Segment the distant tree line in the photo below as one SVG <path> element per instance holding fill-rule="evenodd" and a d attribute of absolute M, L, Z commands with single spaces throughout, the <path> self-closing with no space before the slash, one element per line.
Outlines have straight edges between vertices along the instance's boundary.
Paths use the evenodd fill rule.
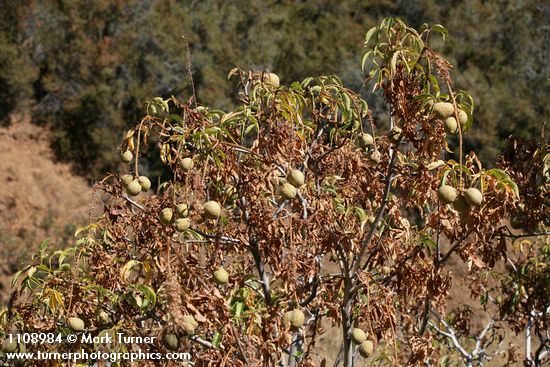
<path fill-rule="evenodd" d="M 546 67 L 550 54 L 550 26 L 547 21 L 550 16 L 550 1 L 497 0 L 493 1 L 378 0 L 306 1 L 242 0 L 165 1 L 155 0 L 43 0 L 2 0 L 0 4 L 0 117 L 4 122 L 12 112 L 30 112 L 35 123 L 49 125 L 54 131 L 54 146 L 60 158 L 73 162 L 78 172 L 88 177 L 98 178 L 101 172 L 112 169 L 118 153 L 113 148 L 127 127 L 133 125 L 142 113 L 147 100 L 156 95 L 185 99 L 192 95 L 187 69 L 186 41 L 189 45 L 194 85 L 198 102 L 228 109 L 233 103 L 227 72 L 237 65 L 243 68 L 275 71 L 285 84 L 320 72 L 341 74 L 345 84 L 360 91 L 364 78 L 357 69 L 366 30 L 385 16 L 399 16 L 416 28 L 424 22 L 445 24 L 453 36 L 445 50 L 456 70 L 457 88 L 467 89 L 474 95 L 476 128 L 466 142 L 466 147 L 476 149 L 484 162 L 492 161 L 511 133 L 521 137 L 528 137 L 539 131 L 549 116 L 550 68 Z M 369 103 L 375 107 L 383 101 L 370 98 Z M 146 169 L 155 171 L 153 160 Z"/>

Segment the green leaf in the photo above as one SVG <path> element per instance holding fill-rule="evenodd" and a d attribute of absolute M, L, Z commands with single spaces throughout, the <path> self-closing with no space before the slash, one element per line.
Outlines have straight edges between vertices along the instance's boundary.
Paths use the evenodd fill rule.
<path fill-rule="evenodd" d="M 436 24 L 431 27 L 431 29 L 434 31 L 440 33 L 443 37 L 444 42 L 448 36 L 448 32 L 447 29 L 440 24 Z"/>
<path fill-rule="evenodd" d="M 392 56 L 390 65 L 391 69 L 391 74 L 394 75 L 395 75 L 396 71 L 397 61 L 398 58 L 401 53 L 401 51 L 396 51 Z"/>
<path fill-rule="evenodd" d="M 309 77 L 305 79 L 304 79 L 301 84 L 304 89 L 307 88 L 312 81 L 313 79 L 313 77 Z"/>
<path fill-rule="evenodd" d="M 366 34 L 365 39 L 365 44 L 364 42 L 365 47 L 366 47 L 375 33 L 378 35 L 378 27 L 374 27 L 370 29 L 369 29 Z"/>
<path fill-rule="evenodd" d="M 341 94 L 346 110 L 350 110 L 351 108 L 351 100 L 348 94 L 347 93 L 343 93 Z"/>
<path fill-rule="evenodd" d="M 220 333 L 218 332 L 216 332 L 213 337 L 212 340 L 212 344 L 214 348 L 218 348 L 220 346 L 222 338 Z"/>
<path fill-rule="evenodd" d="M 50 243 L 51 238 L 48 238 L 44 240 L 39 244 L 39 252 L 43 253 L 46 250 Z"/>
<path fill-rule="evenodd" d="M 505 171 L 498 169 L 494 168 L 496 169 L 491 169 L 486 171 L 486 174 L 490 175 L 494 177 L 502 184 L 509 187 L 514 193 L 519 200 L 520 195 L 519 194 L 519 190 L 517 185 Z"/>
<path fill-rule="evenodd" d="M 169 114 L 167 118 L 169 120 L 178 124 L 183 124 L 183 118 L 180 116 L 176 114 Z"/>
<path fill-rule="evenodd" d="M 235 310 L 234 312 L 236 317 L 239 318 L 241 316 L 242 312 L 244 309 L 244 302 L 240 301 L 235 304 Z"/>
<path fill-rule="evenodd" d="M 228 74 L 227 79 L 229 79 L 234 75 L 238 73 L 240 69 L 237 67 L 233 68 Z"/>
<path fill-rule="evenodd" d="M 427 236 L 423 236 L 420 241 L 423 245 L 431 251 L 435 250 L 437 248 L 437 244 L 431 238 Z"/>
<path fill-rule="evenodd" d="M 361 65 L 362 70 L 365 71 L 365 67 L 369 57 L 373 56 L 374 58 L 374 51 L 370 50 L 365 53 L 362 58 Z"/>
<path fill-rule="evenodd" d="M 11 287 L 14 288 L 15 286 L 15 285 L 23 273 L 24 272 L 26 272 L 27 268 L 23 269 L 22 269 L 16 272 L 12 279 L 11 283 Z"/>
<path fill-rule="evenodd" d="M 362 222 L 366 220 L 367 216 L 367 215 L 364 209 L 360 207 L 353 207 L 354 211 L 358 217 L 359 221 Z"/>
<path fill-rule="evenodd" d="M 468 132 L 471 128 L 473 124 L 473 119 L 470 113 L 466 111 L 465 111 L 468 116 L 468 118 L 466 122 L 462 127 L 462 133 L 464 133 Z"/>
<path fill-rule="evenodd" d="M 446 183 L 447 177 L 451 171 L 452 170 L 448 169 L 444 171 L 440 181 L 440 186 L 447 184 Z"/>
<path fill-rule="evenodd" d="M 88 229 L 87 226 L 82 226 L 77 228 L 74 234 L 74 237 L 78 237 L 79 234 L 87 230 Z"/>
<path fill-rule="evenodd" d="M 436 95 L 440 93 L 440 89 L 439 84 L 437 79 L 434 75 L 430 74 L 429 77 L 430 80 L 434 89 Z"/>

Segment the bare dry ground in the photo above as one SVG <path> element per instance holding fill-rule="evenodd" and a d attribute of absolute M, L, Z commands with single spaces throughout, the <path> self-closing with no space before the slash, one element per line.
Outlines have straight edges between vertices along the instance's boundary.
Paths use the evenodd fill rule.
<path fill-rule="evenodd" d="M 33 125 L 25 118 L 14 118 L 10 126 L 0 128 L 0 171 L 3 176 L 0 197 L 0 304 L 5 304 L 9 292 L 10 277 L 24 260 L 28 260 L 42 240 L 52 237 L 52 242 L 62 245 L 71 239 L 75 225 L 86 220 L 92 194 L 90 187 L 84 179 L 73 174 L 68 164 L 55 162 L 53 153 L 50 147 L 49 132 L 44 128 Z"/>

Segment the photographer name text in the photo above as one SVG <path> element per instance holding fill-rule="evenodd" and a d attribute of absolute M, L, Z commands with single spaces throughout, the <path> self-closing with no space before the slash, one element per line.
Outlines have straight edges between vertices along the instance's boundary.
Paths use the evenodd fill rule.
<path fill-rule="evenodd" d="M 8 334 L 8 340 L 12 343 L 45 344 L 60 344 L 64 342 L 71 344 L 77 343 L 86 344 L 111 344 L 115 343 L 122 344 L 154 344 L 156 337 L 150 336 L 128 336 L 123 333 L 95 335 L 91 333 L 73 334 L 69 334 L 63 337 L 61 334 L 49 333 L 23 333 L 21 334 Z"/>

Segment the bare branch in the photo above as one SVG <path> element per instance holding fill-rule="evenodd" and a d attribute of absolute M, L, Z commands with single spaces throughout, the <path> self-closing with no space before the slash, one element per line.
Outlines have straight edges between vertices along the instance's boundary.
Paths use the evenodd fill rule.
<path fill-rule="evenodd" d="M 447 253 L 444 255 L 438 263 L 438 266 L 444 263 L 448 260 L 451 255 L 466 238 L 470 235 L 472 231 L 471 230 L 465 234 L 461 239 L 454 243 Z"/>
<path fill-rule="evenodd" d="M 550 236 L 550 231 L 545 231 L 547 232 L 530 233 L 520 234 L 515 235 L 511 233 L 509 234 L 501 234 L 501 236 L 515 239 L 519 238 L 532 237 L 546 236 Z"/>
<path fill-rule="evenodd" d="M 531 346 L 532 337 L 531 330 L 533 318 L 530 314 L 525 329 L 525 360 L 529 362 L 533 362 L 532 361 L 532 357 Z"/>
<path fill-rule="evenodd" d="M 130 198 L 125 194 L 123 194 L 122 197 L 127 201 L 136 207 L 142 210 L 145 210 L 145 208 L 140 204 L 136 202 Z"/>
<path fill-rule="evenodd" d="M 365 255 L 367 248 L 371 241 L 383 215 L 389 200 L 389 196 L 392 182 L 393 182 L 393 170 L 395 165 L 398 149 L 392 151 L 390 163 L 388 168 L 388 172 L 386 176 L 386 184 L 384 189 L 383 198 L 383 202 L 382 202 L 376 217 L 370 228 L 369 232 L 365 240 L 362 242 L 360 252 L 355 260 L 355 264 L 352 264 L 353 268 L 352 273 L 354 276 L 361 267 L 362 260 Z M 380 246 L 372 251 L 367 262 L 367 264 L 370 260 L 378 250 Z M 401 136 L 397 143 L 398 145 L 402 138 Z"/>
<path fill-rule="evenodd" d="M 303 219 L 307 219 L 308 215 L 307 209 L 308 203 L 306 198 L 298 191 L 298 193 L 297 193 L 302 205 L 303 211 L 302 217 Z"/>
<path fill-rule="evenodd" d="M 218 235 L 219 234 L 209 234 L 194 227 L 191 230 L 208 239 L 215 240 L 219 240 L 230 243 L 235 244 L 240 244 L 243 243 L 239 240 L 230 237 Z"/>
<path fill-rule="evenodd" d="M 250 363 L 249 362 L 243 348 L 241 343 L 239 339 L 239 336 L 236 331 L 232 323 L 229 323 L 231 330 L 232 333 L 236 341 L 239 352 L 244 363 L 248 365 Z"/>
<path fill-rule="evenodd" d="M 193 336 L 189 336 L 189 339 L 208 348 L 213 348 L 213 344 L 195 335 L 191 335 Z"/>
<path fill-rule="evenodd" d="M 444 331 L 437 327 L 434 323 L 430 321 L 428 322 L 436 331 L 438 333 L 449 338 L 452 342 L 454 346 L 461 354 L 465 359 L 470 360 L 473 358 L 460 344 L 453 329 L 439 314 L 432 310 L 431 309 L 431 313 L 437 318 L 439 323 L 443 324 L 446 330 Z"/>
<path fill-rule="evenodd" d="M 476 339 L 476 344 L 475 348 L 471 354 L 475 356 L 481 354 L 482 350 L 482 342 L 485 336 L 490 329 L 494 326 L 495 320 L 491 319 Z"/>

